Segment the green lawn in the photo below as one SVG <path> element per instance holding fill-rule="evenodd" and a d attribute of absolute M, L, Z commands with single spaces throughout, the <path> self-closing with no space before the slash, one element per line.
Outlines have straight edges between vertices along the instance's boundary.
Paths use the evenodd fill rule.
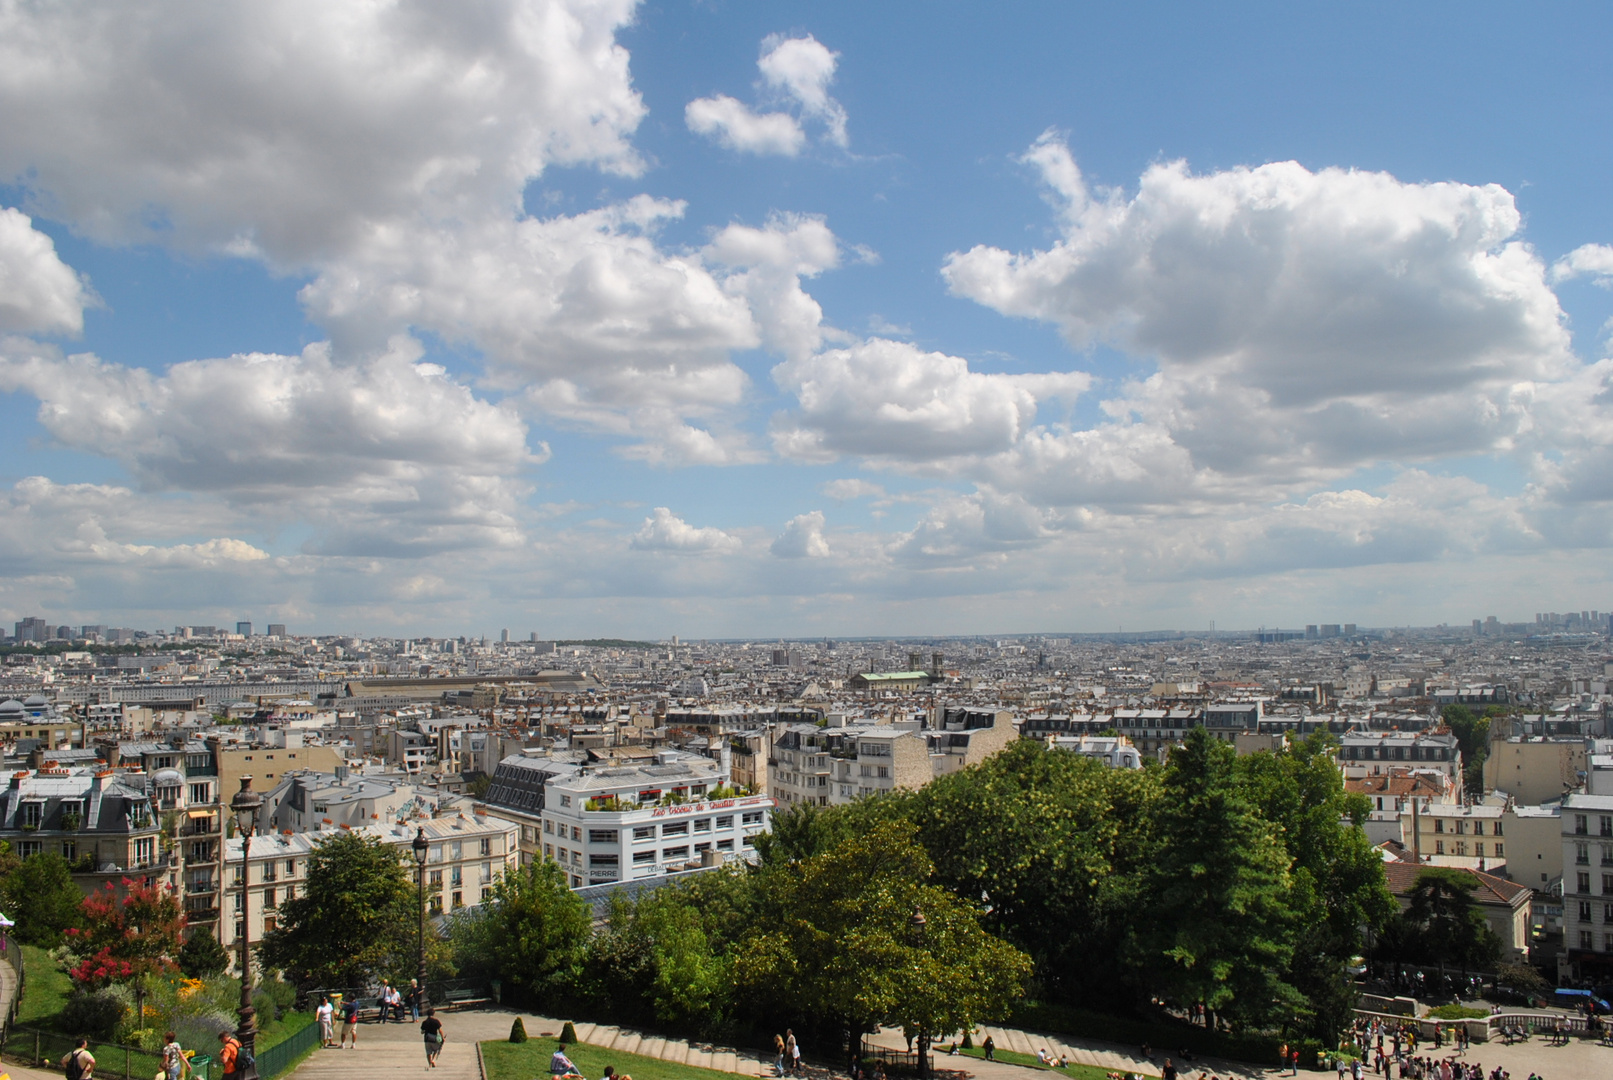
<path fill-rule="evenodd" d="M 591 1080 L 599 1080 L 606 1065 L 613 1066 L 618 1074 L 628 1074 L 635 1080 L 733 1080 L 734 1074 L 685 1065 L 638 1055 L 621 1053 L 585 1043 L 568 1044 L 567 1055 L 583 1075 Z M 557 1044 L 557 1039 L 533 1036 L 525 1043 L 511 1043 L 500 1040 L 488 1041 L 481 1044 L 488 1080 L 532 1080 L 536 1077 L 547 1077 L 550 1058 Z"/>
<path fill-rule="evenodd" d="M 21 947 L 25 977 L 25 990 L 19 1006 L 17 1022 L 22 1025 L 40 1025 L 53 1026 L 55 1017 L 65 1005 L 71 990 L 71 981 L 65 972 L 59 969 L 46 950 L 24 943 Z"/>
<path fill-rule="evenodd" d="M 1036 1056 L 998 1048 L 994 1053 L 994 1060 L 1010 1064 L 1024 1066 L 1043 1071 L 1050 1071 L 1082 1080 L 1106 1080 L 1110 1072 L 1100 1067 L 1072 1062 L 1062 1069 L 1055 1069 L 1039 1062 Z M 957 1054 L 984 1060 L 984 1051 L 978 1048 L 960 1049 Z M 945 1068 L 948 1055 L 943 1050 L 932 1049 L 937 1067 Z"/>

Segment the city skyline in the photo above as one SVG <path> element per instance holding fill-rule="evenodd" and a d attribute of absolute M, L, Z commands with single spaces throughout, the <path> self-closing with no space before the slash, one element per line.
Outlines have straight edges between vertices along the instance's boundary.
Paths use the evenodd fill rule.
<path fill-rule="evenodd" d="M 630 0 L 490 0 L 475 19 L 460 9 L 221 4 L 175 16 L 147 3 L 0 12 L 0 286 L 0 413 L 9 435 L 0 476 L 0 620 L 156 628 L 204 620 L 398 637 L 533 625 L 548 638 L 744 639 L 1297 628 L 1331 618 L 1373 628 L 1510 621 L 1608 594 L 1613 538 L 1613 359 L 1613 207 L 1607 203 L 1609 75 L 1597 52 L 1613 20 L 1603 8 L 1440 4 L 1308 13 L 1269 3 L 1176 13 L 1054 6 L 634 3 Z"/>

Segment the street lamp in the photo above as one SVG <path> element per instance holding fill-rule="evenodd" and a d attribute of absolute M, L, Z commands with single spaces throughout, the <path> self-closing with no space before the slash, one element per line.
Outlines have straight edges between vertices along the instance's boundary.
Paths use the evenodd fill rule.
<path fill-rule="evenodd" d="M 926 1052 L 928 1043 L 928 1034 L 921 1024 L 918 1036 L 918 1075 L 921 1080 L 928 1080 L 928 1072 Z M 909 920 L 919 947 L 923 947 L 926 933 L 927 921 L 920 908 L 915 907 L 914 913 Z"/>
<path fill-rule="evenodd" d="M 252 979 L 250 966 L 248 904 L 250 840 L 255 830 L 258 812 L 262 804 L 262 795 L 251 790 L 252 776 L 241 777 L 241 788 L 232 799 L 231 809 L 242 837 L 243 855 L 240 906 L 240 951 L 241 993 L 237 1037 L 244 1048 L 255 1057 L 255 1041 L 257 1029 L 252 1001 Z"/>
<path fill-rule="evenodd" d="M 411 845 L 417 867 L 417 889 L 419 908 L 418 969 L 417 975 L 419 1004 L 423 1008 L 426 1002 L 426 978 L 427 974 L 424 944 L 425 922 L 424 893 L 424 877 L 428 851 L 428 845 L 423 826 L 419 826 L 417 834 Z"/>

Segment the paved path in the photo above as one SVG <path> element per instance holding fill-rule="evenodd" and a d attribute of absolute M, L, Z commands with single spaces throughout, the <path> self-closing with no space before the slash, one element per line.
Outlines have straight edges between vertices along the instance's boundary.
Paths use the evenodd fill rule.
<path fill-rule="evenodd" d="M 425 1073 L 423 1042 L 415 1024 L 360 1024 L 358 1049 L 316 1051 L 293 1075 L 293 1080 L 372 1080 L 391 1073 Z M 1607 1080 L 1613 1076 L 1613 1049 L 1580 1040 L 1557 1048 L 1538 1039 L 1508 1047 L 1497 1043 L 1477 1044 L 1464 1055 L 1441 1050 L 1441 1056 L 1483 1065 L 1486 1072 L 1499 1065 L 1520 1080 L 1533 1071 L 1547 1080 Z M 772 1077 L 772 1054 L 668 1038 L 615 1026 L 575 1023 L 579 1041 L 613 1050 L 749 1077 Z M 1146 1060 L 1135 1047 L 996 1027 L 980 1028 L 976 1042 L 990 1034 L 999 1048 L 1034 1055 L 1038 1049 L 1113 1071 L 1159 1076 L 1166 1056 L 1158 1052 Z M 474 1044 L 507 1037 L 516 1012 L 508 1010 L 477 1010 L 442 1014 L 447 1041 L 431 1080 L 482 1080 Z M 934 1057 L 935 1073 L 942 1080 L 1036 1080 L 1033 1070 L 1001 1062 L 987 1062 L 940 1052 Z M 1183 1080 L 1199 1080 L 1200 1074 L 1228 1080 L 1274 1080 L 1286 1074 L 1216 1059 L 1175 1060 Z M 819 1060 L 808 1046 L 806 1080 L 829 1080 L 844 1075 L 838 1063 Z M 529 1035 L 558 1035 L 565 1021 L 521 1013 Z M 869 1044 L 905 1050 L 901 1032 L 886 1030 L 868 1038 Z M 53 1074 L 11 1067 L 12 1080 L 60 1080 Z M 1334 1080 L 1334 1073 L 1300 1070 L 1301 1080 Z"/>

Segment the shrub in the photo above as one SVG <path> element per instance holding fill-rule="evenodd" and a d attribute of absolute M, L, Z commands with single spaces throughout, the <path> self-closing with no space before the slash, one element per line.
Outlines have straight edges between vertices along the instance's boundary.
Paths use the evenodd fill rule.
<path fill-rule="evenodd" d="M 528 1040 L 528 1036 L 524 1026 L 523 1019 L 518 1016 L 514 1019 L 508 1041 L 512 1043 L 523 1043 Z"/>
<path fill-rule="evenodd" d="M 1427 1015 L 1431 1018 L 1445 1020 L 1479 1019 L 1489 1015 L 1486 1010 L 1457 1004 L 1448 1004 L 1431 1009 Z"/>
<path fill-rule="evenodd" d="M 559 1039 L 560 1043 L 573 1044 L 578 1041 L 575 1027 L 572 1021 L 567 1020 L 564 1024 Z"/>
<path fill-rule="evenodd" d="M 98 1039 L 111 1039 L 131 1006 L 127 990 L 123 987 L 105 987 L 100 989 L 75 991 L 69 998 L 60 1015 L 58 1025 L 65 1031 Z"/>
<path fill-rule="evenodd" d="M 971 1031 L 969 1029 L 965 1029 L 962 1040 L 961 1047 L 966 1050 L 974 1048 Z"/>

